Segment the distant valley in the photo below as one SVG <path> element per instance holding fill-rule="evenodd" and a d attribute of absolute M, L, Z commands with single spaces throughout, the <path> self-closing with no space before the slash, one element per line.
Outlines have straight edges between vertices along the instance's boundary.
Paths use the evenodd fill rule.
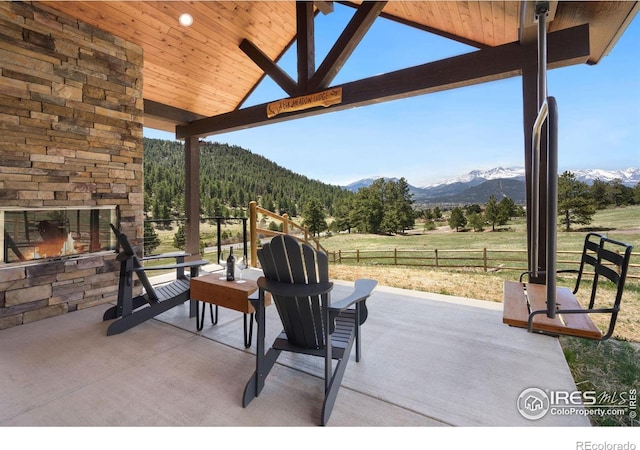
<path fill-rule="evenodd" d="M 420 205 L 437 204 L 441 205 L 454 204 L 481 204 L 486 203 L 492 194 L 499 200 L 505 196 L 510 198 L 517 204 L 525 204 L 525 173 L 524 168 L 516 167 L 505 168 L 499 167 L 484 171 L 476 170 L 458 177 L 427 186 L 419 187 L 409 185 L 415 204 Z M 606 170 L 596 169 L 571 171 L 577 179 L 590 185 L 596 178 L 608 183 L 618 178 L 626 186 L 633 187 L 640 183 L 640 168 L 630 168 L 623 170 Z M 354 192 L 361 188 L 370 185 L 377 178 L 369 178 L 356 181 L 343 188 Z M 387 178 L 393 180 L 398 180 L 393 178 Z"/>

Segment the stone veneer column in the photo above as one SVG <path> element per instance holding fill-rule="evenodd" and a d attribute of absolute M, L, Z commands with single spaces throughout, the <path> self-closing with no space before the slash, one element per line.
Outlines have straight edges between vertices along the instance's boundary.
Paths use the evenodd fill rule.
<path fill-rule="evenodd" d="M 121 228 L 139 246 L 143 235 L 143 146 L 142 48 L 34 2 L 30 3 L 2 1 L 0 5 L 0 206 L 40 207 L 44 208 L 113 205 L 120 208 Z M 25 323 L 114 300 L 117 293 L 118 265 L 112 252 L 55 261 L 0 265 L 0 329 Z"/>

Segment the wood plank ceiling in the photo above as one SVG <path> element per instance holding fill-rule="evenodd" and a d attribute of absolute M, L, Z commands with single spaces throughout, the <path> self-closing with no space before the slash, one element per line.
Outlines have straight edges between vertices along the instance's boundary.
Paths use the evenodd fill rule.
<path fill-rule="evenodd" d="M 145 126 L 170 131 L 195 119 L 237 111 L 266 74 L 247 53 L 258 48 L 269 61 L 276 62 L 294 42 L 296 37 L 296 1 L 52 1 L 38 4 L 69 15 L 143 47 L 145 56 L 144 67 Z M 380 16 L 482 48 L 490 48 L 527 39 L 524 31 L 535 27 L 530 14 L 532 2 L 527 4 L 516 1 L 390 1 L 384 5 Z M 550 23 L 549 33 L 589 23 L 590 49 L 589 63 L 597 63 L 610 49 L 638 10 L 638 2 L 570 1 L 552 3 L 553 19 Z M 194 16 L 193 26 L 183 27 L 178 22 L 178 17 L 185 12 Z M 356 9 L 362 2 L 340 2 Z M 316 6 L 325 6 L 332 2 L 316 2 Z"/>

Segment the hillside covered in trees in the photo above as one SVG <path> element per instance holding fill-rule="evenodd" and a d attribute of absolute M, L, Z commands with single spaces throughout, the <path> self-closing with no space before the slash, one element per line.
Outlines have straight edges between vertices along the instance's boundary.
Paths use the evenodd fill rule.
<path fill-rule="evenodd" d="M 226 144 L 205 142 L 201 144 L 200 171 L 201 213 L 206 217 L 245 216 L 244 210 L 250 201 L 256 201 L 264 208 L 281 214 L 286 212 L 291 216 L 297 216 L 301 208 L 312 199 L 318 200 L 328 215 L 333 213 L 333 206 L 351 194 L 340 187 L 329 185 L 290 171 L 261 156 L 240 147 Z M 184 148 L 182 142 L 144 138 L 144 177 L 145 211 L 154 219 L 167 219 L 184 216 Z"/>
<path fill-rule="evenodd" d="M 206 142 L 201 145 L 200 166 L 200 196 L 202 217 L 245 217 L 249 201 L 257 201 L 261 207 L 279 214 L 287 213 L 292 217 L 302 216 L 306 225 L 316 234 L 325 230 L 393 234 L 412 228 L 416 218 L 421 216 L 429 223 L 432 211 L 416 208 L 406 179 L 393 180 L 381 178 L 355 192 L 305 177 L 238 146 Z M 144 180 L 145 212 L 148 219 L 161 220 L 184 218 L 184 150 L 182 142 L 144 138 Z M 633 188 L 625 186 L 618 180 L 607 182 L 597 180 L 590 186 L 576 179 L 574 174 L 566 172 L 559 176 L 558 195 L 558 208 L 559 220 L 567 231 L 574 224 L 588 224 L 596 210 L 640 203 L 640 183 Z M 511 217 L 523 215 L 525 211 L 517 211 L 512 199 L 502 193 L 488 192 L 489 200 L 482 208 L 480 202 L 456 206 L 452 228 L 465 229 L 467 225 L 479 230 L 488 224 L 493 228 L 505 224 Z M 327 216 L 334 219 L 329 226 L 325 220 Z"/>

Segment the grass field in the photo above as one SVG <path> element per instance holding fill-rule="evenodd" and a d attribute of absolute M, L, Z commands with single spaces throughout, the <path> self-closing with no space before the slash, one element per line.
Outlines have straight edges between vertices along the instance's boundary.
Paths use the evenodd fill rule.
<path fill-rule="evenodd" d="M 566 359 L 578 388 L 583 391 L 595 391 L 599 393 L 628 393 L 640 384 L 640 279 L 628 279 L 613 339 L 603 342 L 567 337 L 560 338 Z M 516 280 L 521 272 L 513 270 L 490 270 L 462 268 L 450 269 L 383 265 L 379 262 L 374 264 L 362 262 L 358 264 L 330 264 L 330 278 L 350 281 L 360 277 L 375 278 L 382 285 L 497 302 L 502 302 L 504 280 Z M 422 223 L 403 235 L 387 236 L 340 233 L 321 238 L 321 243 L 328 252 L 369 251 L 430 251 L 434 249 L 458 251 L 488 248 L 492 250 L 526 250 L 526 226 L 524 220 L 518 220 L 496 231 L 472 232 L 455 232 L 442 222 L 436 230 L 426 232 Z M 588 228 L 558 233 L 558 250 L 581 252 L 586 231 L 597 231 L 617 240 L 632 244 L 636 247 L 630 263 L 640 265 L 640 206 L 598 211 Z M 629 416 L 612 417 L 592 415 L 590 419 L 594 425 L 636 426 L 640 424 L 637 419 Z M 162 243 L 155 253 L 175 250 L 172 243 L 177 226 L 170 230 L 158 230 Z M 215 245 L 216 226 L 203 223 L 201 239 L 209 246 Z M 242 228 L 238 223 L 225 225 L 224 230 L 239 242 Z M 587 303 L 588 287 L 577 295 L 583 304 Z M 558 284 L 572 285 L 573 279 L 559 277 Z M 206 260 L 215 261 L 217 255 L 205 254 Z M 634 269 L 634 273 L 640 273 L 640 266 Z M 595 319 L 603 327 L 604 321 Z"/>
<path fill-rule="evenodd" d="M 519 272 L 505 270 L 485 272 L 480 269 L 435 269 L 360 263 L 355 267 L 349 264 L 332 265 L 332 277 L 351 280 L 358 276 L 368 276 L 378 279 L 381 283 L 397 287 L 502 302 L 503 281 L 517 279 Z M 363 250 L 418 250 L 422 249 L 463 250 L 488 248 L 493 250 L 526 249 L 525 221 L 521 220 L 498 231 L 470 232 L 455 232 L 444 225 L 433 231 L 424 231 L 418 226 L 405 235 L 389 236 L 366 235 L 341 233 L 322 238 L 321 242 L 328 252 Z M 558 250 L 581 252 L 585 231 L 595 230 L 615 239 L 632 244 L 636 247 L 630 263 L 635 266 L 640 264 L 640 206 L 598 211 L 588 229 L 558 233 Z M 616 333 L 619 339 L 640 342 L 640 279 L 628 279 Z M 559 278 L 559 283 L 572 284 L 573 280 L 569 278 Z M 629 269 L 634 275 L 640 273 L 640 266 Z M 578 296 L 585 301 L 586 290 Z"/>
<path fill-rule="evenodd" d="M 605 395 L 636 392 L 640 381 L 640 279 L 628 279 L 613 339 L 601 342 L 561 336 L 560 342 L 577 387 L 582 391 L 594 391 L 599 395 Z M 504 280 L 516 280 L 519 273 L 512 271 L 485 272 L 477 269 L 441 269 L 372 265 L 333 264 L 330 269 L 332 278 L 351 280 L 361 277 L 375 278 L 382 284 L 402 288 L 501 302 Z M 526 249 L 525 227 L 523 222 L 518 222 L 501 231 L 476 233 L 472 232 L 456 233 L 443 226 L 433 231 L 422 231 L 418 228 L 403 236 L 336 235 L 322 239 L 322 244 L 329 252 L 362 249 L 373 250 L 436 248 L 457 250 L 477 248 L 506 249 Z M 632 244 L 636 250 L 631 260 L 631 264 L 640 264 L 640 207 L 635 207 L 598 211 L 588 229 L 558 233 L 558 250 L 581 251 L 585 232 L 593 230 L 603 233 L 611 238 Z M 640 422 L 629 414 L 617 417 L 594 415 L 589 417 L 594 426 L 639 426 Z M 577 294 L 583 305 L 588 303 L 588 289 Z M 559 278 L 558 284 L 572 285 L 573 279 Z M 606 321 L 594 319 L 599 325 L 604 326 Z M 614 293 L 610 289 L 605 295 Z"/>

